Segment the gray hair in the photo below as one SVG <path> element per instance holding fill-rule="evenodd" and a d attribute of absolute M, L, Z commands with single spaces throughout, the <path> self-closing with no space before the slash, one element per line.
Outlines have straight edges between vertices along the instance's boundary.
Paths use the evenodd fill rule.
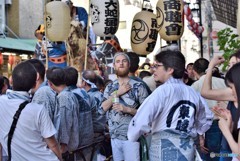
<path fill-rule="evenodd" d="M 118 52 L 114 55 L 113 62 L 114 65 L 116 57 L 120 56 L 121 55 L 125 56 L 127 59 L 130 65 L 130 59 L 128 55 L 126 53 L 122 52 Z"/>

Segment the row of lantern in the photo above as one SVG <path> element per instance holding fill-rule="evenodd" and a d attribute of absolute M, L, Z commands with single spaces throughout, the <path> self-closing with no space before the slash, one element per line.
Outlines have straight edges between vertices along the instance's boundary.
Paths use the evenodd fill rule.
<path fill-rule="evenodd" d="M 91 21 L 94 33 L 98 36 L 103 37 L 110 37 L 116 33 L 118 28 L 119 22 L 119 4 L 118 0 L 92 0 L 91 3 L 90 7 L 91 11 Z M 70 23 L 71 19 L 70 14 L 70 10 L 69 6 L 65 3 L 61 1 L 54 1 L 47 3 L 45 8 L 44 23 L 45 27 L 46 25 L 46 35 L 49 40 L 54 42 L 57 41 L 63 41 L 67 39 L 70 31 Z"/>
<path fill-rule="evenodd" d="M 131 42 L 132 50 L 139 54 L 140 55 L 146 55 L 152 52 L 153 51 L 157 40 L 158 34 L 159 32 L 160 37 L 166 41 L 176 41 L 180 39 L 183 33 L 184 28 L 183 9 L 183 1 L 181 0 L 177 0 L 173 1 L 169 0 L 159 0 L 156 6 L 156 14 L 154 14 L 152 10 L 147 10 L 143 8 L 142 11 L 136 14 L 133 20 L 131 34 Z"/>
<path fill-rule="evenodd" d="M 204 30 L 204 27 L 199 25 L 199 24 L 194 21 L 193 16 L 191 12 L 191 10 L 187 4 L 185 5 L 184 6 L 184 13 L 188 22 L 188 26 L 189 30 L 191 30 L 197 37 L 201 37 L 200 36 Z"/>
<path fill-rule="evenodd" d="M 13 65 L 15 61 L 15 56 L 11 55 L 9 55 L 8 58 L 8 63 L 11 65 Z M 4 61 L 3 55 L 4 54 L 0 53 L 0 65 L 3 65 Z"/>
<path fill-rule="evenodd" d="M 153 51 L 157 40 L 158 32 L 163 40 L 170 41 L 175 41 L 179 40 L 183 33 L 184 26 L 183 11 L 183 0 L 177 0 L 174 1 L 170 0 L 159 0 L 156 6 L 157 13 L 155 15 L 152 10 L 144 8 L 140 12 L 135 15 L 132 23 L 131 36 L 131 42 L 132 50 L 140 55 L 147 55 Z M 91 20 L 93 31 L 97 36 L 104 37 L 110 37 L 114 35 L 117 31 L 119 23 L 119 4 L 118 0 L 91 0 L 90 6 Z M 70 29 L 70 10 L 68 6 L 64 3 L 60 1 L 53 1 L 46 4 L 46 9 L 44 22 L 46 27 L 46 35 L 49 40 L 54 41 L 63 41 L 67 39 Z"/>

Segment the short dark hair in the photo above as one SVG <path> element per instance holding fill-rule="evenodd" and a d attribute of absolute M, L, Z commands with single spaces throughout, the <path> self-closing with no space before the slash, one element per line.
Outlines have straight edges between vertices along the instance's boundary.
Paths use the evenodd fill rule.
<path fill-rule="evenodd" d="M 25 91 L 27 92 L 36 85 L 37 72 L 35 68 L 31 63 L 27 62 L 21 62 L 21 63 L 17 65 L 14 69 L 12 73 L 13 89 L 13 90 L 18 91 Z"/>
<path fill-rule="evenodd" d="M 41 63 L 43 62 L 37 59 L 29 59 L 31 60 L 27 60 L 27 62 L 31 63 L 35 68 L 39 74 L 41 79 L 44 80 L 45 74 L 45 67 L 43 63 Z"/>
<path fill-rule="evenodd" d="M 131 63 L 130 64 L 130 68 L 129 69 L 130 73 L 134 73 L 138 70 L 139 66 L 139 64 L 140 60 L 138 55 L 134 52 L 126 52 L 126 54 L 127 54 L 129 58 Z"/>
<path fill-rule="evenodd" d="M 209 62 L 207 59 L 203 58 L 200 58 L 198 59 L 194 62 L 193 69 L 196 73 L 200 74 L 204 74 L 207 68 L 208 68 Z"/>
<path fill-rule="evenodd" d="M 185 58 L 183 54 L 179 51 L 165 50 L 167 51 L 162 51 L 158 54 L 155 56 L 155 60 L 163 64 L 163 65 L 165 69 L 172 68 L 174 69 L 174 71 L 172 75 L 174 78 L 179 79 L 183 77 L 185 69 Z"/>
<path fill-rule="evenodd" d="M 142 79 L 147 76 L 151 76 L 152 74 L 148 71 L 142 71 L 139 73 L 139 77 Z"/>
<path fill-rule="evenodd" d="M 0 76 L 0 94 L 2 94 L 2 90 L 4 86 L 4 77 L 2 76 Z"/>
<path fill-rule="evenodd" d="M 105 84 L 103 78 L 101 76 L 97 75 L 96 76 L 96 85 L 99 90 L 104 89 Z"/>
<path fill-rule="evenodd" d="M 46 75 L 47 79 L 53 83 L 53 84 L 57 86 L 63 85 L 67 84 L 65 82 L 65 73 L 63 69 L 59 67 L 52 67 L 48 69 L 46 73 Z"/>
<path fill-rule="evenodd" d="M 186 70 L 189 66 L 193 66 L 194 64 L 195 63 L 191 63 L 187 64 Z"/>
<path fill-rule="evenodd" d="M 65 79 L 66 77 L 65 82 L 68 87 L 69 86 L 77 85 L 78 79 L 78 71 L 73 67 L 67 67 L 64 69 L 65 75 Z"/>
<path fill-rule="evenodd" d="M 6 86 L 7 84 L 7 89 L 11 88 L 10 87 L 10 83 L 8 78 L 4 76 L 3 75 L 4 83 Z"/>
<path fill-rule="evenodd" d="M 95 72 L 91 70 L 84 70 L 82 74 L 82 77 L 86 80 L 88 80 L 92 83 L 96 84 L 96 76 L 97 76 Z M 86 82 L 90 87 L 91 85 Z"/>

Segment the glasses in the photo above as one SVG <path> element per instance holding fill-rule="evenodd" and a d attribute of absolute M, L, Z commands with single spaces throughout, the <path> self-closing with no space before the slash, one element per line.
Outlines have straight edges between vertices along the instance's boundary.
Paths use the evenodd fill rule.
<path fill-rule="evenodd" d="M 156 69 L 161 66 L 165 66 L 162 64 L 155 64 L 151 66 L 152 69 Z"/>

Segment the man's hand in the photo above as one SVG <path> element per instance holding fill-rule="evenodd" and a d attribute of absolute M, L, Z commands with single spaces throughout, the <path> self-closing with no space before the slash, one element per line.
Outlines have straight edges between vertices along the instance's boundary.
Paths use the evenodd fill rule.
<path fill-rule="evenodd" d="M 115 103 L 115 105 L 114 103 L 112 109 L 118 111 L 116 112 L 121 112 L 125 113 L 125 111 L 126 107 L 123 105 L 119 103 Z"/>
<path fill-rule="evenodd" d="M 207 148 L 203 145 L 205 145 L 205 140 L 203 136 L 199 136 L 199 139 L 200 149 L 202 153 L 207 154 L 209 152 L 208 148 Z"/>
<path fill-rule="evenodd" d="M 136 114 L 137 110 L 133 108 L 127 107 L 119 103 L 117 103 L 113 104 L 113 108 L 112 106 L 113 110 L 116 110 L 118 112 L 128 113 L 129 114 L 134 116 Z"/>
<path fill-rule="evenodd" d="M 131 85 L 129 84 L 122 84 L 124 85 L 120 85 L 118 91 L 117 90 L 117 95 L 120 96 L 124 94 L 130 90 L 131 89 Z"/>

